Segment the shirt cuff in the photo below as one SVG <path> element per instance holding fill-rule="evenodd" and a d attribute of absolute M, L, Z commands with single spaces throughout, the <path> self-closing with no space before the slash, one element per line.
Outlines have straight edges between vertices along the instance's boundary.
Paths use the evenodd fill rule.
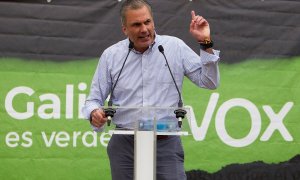
<path fill-rule="evenodd" d="M 82 112 L 84 116 L 87 120 L 90 120 L 91 113 L 94 109 L 98 109 L 99 107 L 99 106 L 95 104 L 91 104 L 87 106 L 87 105 L 84 106 L 82 110 Z"/>
<path fill-rule="evenodd" d="M 220 52 L 219 50 L 214 50 L 213 48 L 213 54 L 207 53 L 206 51 L 202 50 L 200 50 L 200 54 L 201 60 L 204 65 L 212 63 L 216 63 L 218 62 L 220 58 L 219 56 Z"/>

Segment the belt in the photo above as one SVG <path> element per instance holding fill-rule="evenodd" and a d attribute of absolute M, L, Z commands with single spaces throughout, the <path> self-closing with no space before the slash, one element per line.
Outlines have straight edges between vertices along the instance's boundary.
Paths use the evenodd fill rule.
<path fill-rule="evenodd" d="M 167 135 L 157 135 L 157 140 L 161 140 L 168 139 L 170 137 Z"/>

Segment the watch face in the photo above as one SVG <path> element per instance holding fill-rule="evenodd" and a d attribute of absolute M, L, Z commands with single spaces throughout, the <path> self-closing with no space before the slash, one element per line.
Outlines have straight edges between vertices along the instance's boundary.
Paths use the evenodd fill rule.
<path fill-rule="evenodd" d="M 207 44 L 211 43 L 211 40 L 206 40 L 208 39 L 204 40 L 205 41 L 202 43 Z"/>

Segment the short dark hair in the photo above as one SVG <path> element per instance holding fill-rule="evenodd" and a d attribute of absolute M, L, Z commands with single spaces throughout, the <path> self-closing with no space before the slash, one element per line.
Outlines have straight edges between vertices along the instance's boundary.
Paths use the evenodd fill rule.
<path fill-rule="evenodd" d="M 129 9 L 134 10 L 139 9 L 145 6 L 147 7 L 152 17 L 153 17 L 152 8 L 150 4 L 150 3 L 145 0 L 125 0 L 122 4 L 120 11 L 121 21 L 123 25 L 126 21 L 126 15 L 125 15 L 127 10 Z"/>

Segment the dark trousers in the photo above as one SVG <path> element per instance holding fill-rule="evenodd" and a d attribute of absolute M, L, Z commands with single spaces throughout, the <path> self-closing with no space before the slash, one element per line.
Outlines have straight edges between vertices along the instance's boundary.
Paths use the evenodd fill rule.
<path fill-rule="evenodd" d="M 156 164 L 157 166 L 156 171 L 157 175 L 156 176 L 157 180 L 186 180 L 186 177 L 184 169 L 184 154 L 182 146 L 180 136 L 169 136 L 168 138 L 157 140 L 157 160 Z M 110 161 L 112 180 L 133 180 L 134 175 L 134 136 L 130 135 L 113 135 L 110 140 L 107 149 L 107 151 Z"/>

